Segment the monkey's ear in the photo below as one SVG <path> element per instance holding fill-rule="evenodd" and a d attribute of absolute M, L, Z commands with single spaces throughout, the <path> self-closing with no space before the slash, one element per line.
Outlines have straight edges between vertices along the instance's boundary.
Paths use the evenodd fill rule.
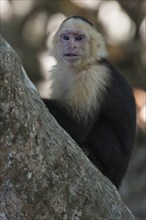
<path fill-rule="evenodd" d="M 61 48 L 60 47 L 58 37 L 59 39 L 58 34 L 58 32 L 57 31 L 55 32 L 52 34 L 51 33 L 49 44 L 49 55 L 54 57 L 56 60 L 60 60 L 60 59 L 62 60 L 61 52 Z"/>
<path fill-rule="evenodd" d="M 51 33 L 53 34 L 50 34 L 48 42 L 49 50 L 49 54 L 50 56 L 54 56 L 54 39 L 55 33 Z"/>
<path fill-rule="evenodd" d="M 103 58 L 107 58 L 108 54 L 108 51 L 107 51 L 105 43 L 101 34 L 98 34 L 98 43 L 99 41 L 97 51 L 97 56 L 98 60 L 101 60 Z"/>

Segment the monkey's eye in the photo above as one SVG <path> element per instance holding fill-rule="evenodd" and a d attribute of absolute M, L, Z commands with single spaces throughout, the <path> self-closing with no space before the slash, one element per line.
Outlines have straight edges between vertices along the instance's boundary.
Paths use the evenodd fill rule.
<path fill-rule="evenodd" d="M 75 38 L 76 41 L 81 41 L 84 37 L 85 36 L 77 35 Z"/>
<path fill-rule="evenodd" d="M 69 40 L 69 36 L 65 35 L 61 37 L 63 38 L 62 39 L 66 41 L 67 40 Z"/>

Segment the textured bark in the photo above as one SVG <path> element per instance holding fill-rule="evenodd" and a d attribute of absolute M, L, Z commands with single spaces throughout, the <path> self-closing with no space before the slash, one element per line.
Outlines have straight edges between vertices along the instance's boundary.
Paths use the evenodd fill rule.
<path fill-rule="evenodd" d="M 0 43 L 0 122 L 1 172 L 1 210 L 0 219 L 3 220 L 68 220 L 97 220 L 101 219 L 120 220 L 132 220 L 134 217 L 122 201 L 117 191 L 107 178 L 106 178 L 95 168 L 82 151 L 63 129 L 62 129 L 48 112 L 48 111 L 41 100 L 35 87 L 28 78 L 16 54 L 6 41 L 1 36 Z"/>

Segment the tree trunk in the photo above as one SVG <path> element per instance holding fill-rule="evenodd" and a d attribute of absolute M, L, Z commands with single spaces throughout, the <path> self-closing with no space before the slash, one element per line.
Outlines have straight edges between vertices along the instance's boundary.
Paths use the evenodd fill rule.
<path fill-rule="evenodd" d="M 16 54 L 6 41 L 1 36 L 0 41 L 0 133 L 1 161 L 1 210 L 0 219 L 3 220 L 100 220 L 104 219 L 111 220 L 133 220 L 133 216 L 121 199 L 116 189 L 107 178 L 103 176 L 89 160 L 80 148 L 58 124 L 53 117 L 49 114 L 38 93 L 34 85 L 28 78 Z"/>

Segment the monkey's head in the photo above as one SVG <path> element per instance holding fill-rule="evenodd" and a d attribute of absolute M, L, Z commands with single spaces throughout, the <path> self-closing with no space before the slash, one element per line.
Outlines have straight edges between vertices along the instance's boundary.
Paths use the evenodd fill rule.
<path fill-rule="evenodd" d="M 98 60 L 102 59 L 107 57 L 107 52 L 106 50 L 104 41 L 101 35 L 97 31 L 93 25 L 89 21 L 82 17 L 78 16 L 73 16 L 68 18 L 60 25 L 60 26 L 54 37 L 53 46 L 53 54 L 57 61 L 69 65 L 78 66 L 82 65 L 84 66 L 91 63 L 92 64 Z"/>

